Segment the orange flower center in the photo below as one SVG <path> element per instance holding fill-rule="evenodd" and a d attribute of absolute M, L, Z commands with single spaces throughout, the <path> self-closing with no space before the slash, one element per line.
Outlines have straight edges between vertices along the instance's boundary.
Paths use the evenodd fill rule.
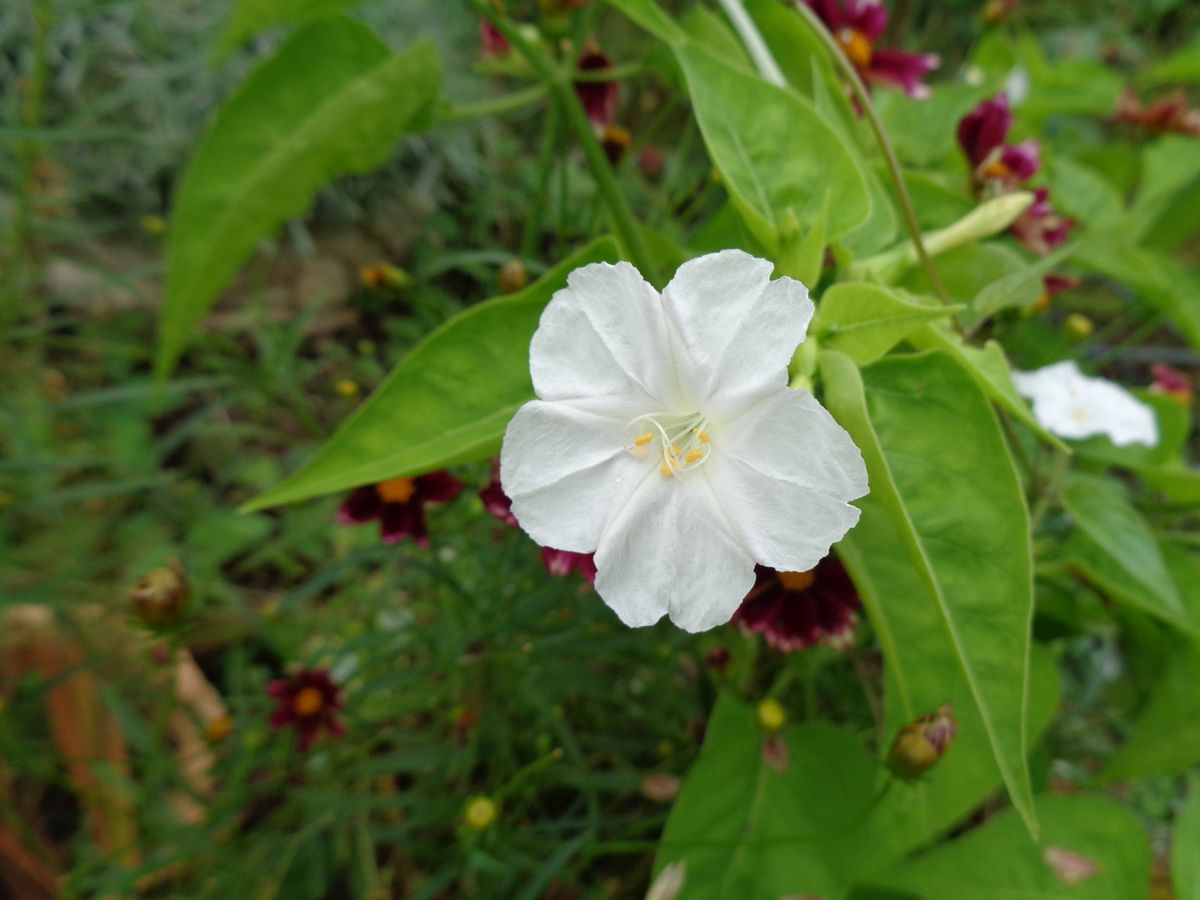
<path fill-rule="evenodd" d="M 776 573 L 778 579 L 785 589 L 789 591 L 802 591 L 808 588 L 814 583 L 815 577 L 812 570 L 802 572 L 797 572 L 781 571 Z"/>
<path fill-rule="evenodd" d="M 411 499 L 415 491 L 415 485 L 412 478 L 393 478 L 381 482 L 376 485 L 376 491 L 385 502 L 392 503 L 404 503 Z"/>
<path fill-rule="evenodd" d="M 1012 175 L 1012 169 L 1002 160 L 998 159 L 988 164 L 984 170 L 983 174 L 985 179 L 1005 179 Z"/>
<path fill-rule="evenodd" d="M 864 69 L 869 66 L 873 55 L 873 49 L 871 41 L 861 30 L 845 26 L 836 33 L 836 39 L 850 61 L 859 69 Z"/>
<path fill-rule="evenodd" d="M 306 687 L 297 693 L 293 701 L 293 707 L 296 714 L 302 717 L 312 716 L 321 710 L 324 704 L 324 698 L 320 690 L 314 687 Z"/>

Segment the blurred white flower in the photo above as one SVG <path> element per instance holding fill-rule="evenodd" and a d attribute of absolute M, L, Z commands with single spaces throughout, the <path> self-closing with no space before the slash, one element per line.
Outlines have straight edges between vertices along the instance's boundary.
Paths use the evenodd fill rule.
<path fill-rule="evenodd" d="M 628 626 L 649 625 L 665 615 L 685 630 L 701 631 L 727 622 L 753 583 L 755 562 L 785 571 L 810 570 L 858 519 L 859 511 L 847 502 L 867 492 L 866 468 L 851 438 L 810 394 L 788 389 L 786 368 L 813 315 L 805 286 L 787 277 L 769 281 L 772 264 L 732 249 L 684 263 L 660 296 L 630 264 L 594 264 L 576 270 L 547 306 L 531 345 L 531 374 L 537 399 L 522 406 L 508 426 L 501 455 L 501 483 L 519 523 L 538 543 L 580 553 L 596 552 L 596 591 Z"/>
<path fill-rule="evenodd" d="M 1107 436 L 1117 447 L 1137 443 L 1153 447 L 1159 440 L 1156 418 L 1151 408 L 1118 385 L 1104 379 L 1084 376 L 1074 361 L 1067 360 L 1030 372 L 1013 371 L 1013 382 L 1019 392 L 1032 401 L 1034 416 L 1047 430 L 1063 438 L 1080 439 L 1101 435 Z"/>

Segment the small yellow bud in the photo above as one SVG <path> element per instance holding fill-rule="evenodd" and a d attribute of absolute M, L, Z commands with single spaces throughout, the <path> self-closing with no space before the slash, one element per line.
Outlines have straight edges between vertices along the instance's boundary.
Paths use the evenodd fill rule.
<path fill-rule="evenodd" d="M 499 270 L 497 276 L 497 289 L 502 294 L 511 294 L 524 288 L 528 283 L 528 275 L 522 262 L 518 259 L 513 259 L 504 263 Z"/>
<path fill-rule="evenodd" d="M 1088 337 L 1094 332 L 1095 328 L 1094 324 L 1091 319 L 1084 315 L 1079 313 L 1072 313 L 1065 318 L 1064 327 L 1068 334 L 1076 338 L 1081 339 Z"/>
<path fill-rule="evenodd" d="M 360 356 L 369 356 L 375 353 L 376 345 L 372 341 L 365 339 L 360 339 L 356 344 L 356 350 Z"/>
<path fill-rule="evenodd" d="M 357 383 L 350 379 L 340 379 L 335 386 L 337 393 L 344 398 L 351 399 L 358 396 L 360 389 Z"/>
<path fill-rule="evenodd" d="M 464 821 L 469 828 L 481 831 L 489 827 L 497 819 L 498 811 L 496 803 L 488 797 L 482 796 L 471 799 L 464 810 Z"/>
<path fill-rule="evenodd" d="M 205 733 L 208 740 L 212 743 L 220 743 L 227 739 L 232 732 L 234 728 L 233 720 L 227 715 L 222 715 L 208 723 L 205 729 Z"/>
<path fill-rule="evenodd" d="M 893 773 L 902 778 L 914 779 L 930 769 L 948 750 L 956 735 L 957 725 L 950 704 L 944 704 L 937 712 L 921 716 L 901 729 L 894 740 L 889 753 L 888 764 Z"/>
<path fill-rule="evenodd" d="M 360 269 L 360 282 L 367 288 L 387 288 L 398 289 L 406 287 L 411 283 L 410 277 L 404 270 L 385 262 L 380 262 Z"/>
<path fill-rule="evenodd" d="M 148 234 L 157 236 L 166 232 L 167 228 L 167 224 L 164 218 L 158 215 L 150 215 L 142 216 L 141 223 L 142 229 Z"/>
<path fill-rule="evenodd" d="M 134 613 L 146 624 L 152 627 L 161 627 L 175 622 L 185 611 L 189 597 L 189 587 L 185 573 L 178 560 L 172 560 L 168 565 L 159 567 L 142 576 L 129 593 Z"/>
<path fill-rule="evenodd" d="M 773 732 L 780 730 L 786 723 L 787 719 L 786 714 L 781 704 L 773 698 L 767 698 L 760 702 L 757 708 L 757 717 L 760 724 L 764 729 Z"/>

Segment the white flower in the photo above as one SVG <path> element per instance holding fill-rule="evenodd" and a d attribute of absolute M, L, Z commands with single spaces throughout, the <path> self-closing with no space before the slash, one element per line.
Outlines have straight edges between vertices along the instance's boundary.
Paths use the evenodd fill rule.
<path fill-rule="evenodd" d="M 1019 392 L 1032 401 L 1034 414 L 1039 423 L 1049 431 L 1063 438 L 1076 439 L 1105 435 L 1117 446 L 1139 443 L 1154 447 L 1159 439 L 1156 418 L 1151 408 L 1118 385 L 1107 380 L 1084 376 L 1074 361 L 1067 360 L 1030 372 L 1013 371 L 1013 382 Z"/>
<path fill-rule="evenodd" d="M 754 582 L 755 562 L 789 572 L 811 569 L 858 519 L 859 511 L 847 502 L 867 492 L 865 464 L 849 436 L 810 394 L 788 389 L 786 368 L 814 313 L 804 285 L 786 277 L 770 282 L 771 263 L 731 249 L 683 264 L 660 296 L 629 263 L 589 265 L 575 271 L 546 307 L 531 345 L 531 374 L 537 399 L 522 406 L 507 428 L 501 456 L 501 482 L 521 526 L 540 544 L 579 553 L 596 552 L 596 591 L 628 626 L 649 625 L 665 615 L 685 630 L 700 631 L 727 622 Z"/>

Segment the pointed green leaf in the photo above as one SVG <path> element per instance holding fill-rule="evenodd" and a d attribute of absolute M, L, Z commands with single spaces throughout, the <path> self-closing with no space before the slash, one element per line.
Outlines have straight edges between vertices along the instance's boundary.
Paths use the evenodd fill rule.
<path fill-rule="evenodd" d="M 896 289 L 867 283 L 841 282 L 830 287 L 821 298 L 812 325 L 823 346 L 845 354 L 861 365 L 876 360 L 910 334 L 932 321 L 947 316 L 961 308 L 918 302 L 912 296 Z"/>
<path fill-rule="evenodd" d="M 1005 309 L 1027 309 L 1033 306 L 1045 291 L 1043 278 L 1072 252 L 1073 247 L 1064 247 L 1052 254 L 1017 271 L 987 285 L 974 299 L 971 305 L 972 312 L 980 318 L 991 316 Z"/>
<path fill-rule="evenodd" d="M 522 291 L 474 306 L 443 324 L 403 358 L 387 378 L 299 472 L 245 506 L 249 510 L 296 501 L 394 477 L 414 475 L 453 464 L 486 458 L 498 451 L 505 427 L 517 408 L 534 396 L 529 371 L 529 344 L 546 303 L 574 269 L 593 262 L 618 260 L 619 252 L 611 238 L 602 238 L 582 249 Z"/>
<path fill-rule="evenodd" d="M 947 631 L 1009 794 L 1031 830 L 1036 831 L 1029 774 L 1025 753 L 1031 618 L 1033 609 L 1032 566 L 1028 513 L 1015 469 L 994 414 L 985 397 L 957 364 L 942 353 L 887 358 L 859 372 L 848 357 L 828 350 L 820 355 L 828 408 L 855 439 L 867 463 L 872 496 L 885 506 Z"/>
<path fill-rule="evenodd" d="M 426 41 L 396 56 L 365 26 L 342 17 L 316 21 L 294 34 L 272 58 L 257 69 L 220 111 L 194 153 L 181 180 L 172 215 L 166 289 L 156 367 L 160 375 L 168 373 L 198 323 L 262 240 L 289 218 L 305 212 L 317 191 L 342 174 L 367 172 L 385 162 L 401 133 L 425 126 L 440 92 L 440 71 L 435 47 Z"/>

